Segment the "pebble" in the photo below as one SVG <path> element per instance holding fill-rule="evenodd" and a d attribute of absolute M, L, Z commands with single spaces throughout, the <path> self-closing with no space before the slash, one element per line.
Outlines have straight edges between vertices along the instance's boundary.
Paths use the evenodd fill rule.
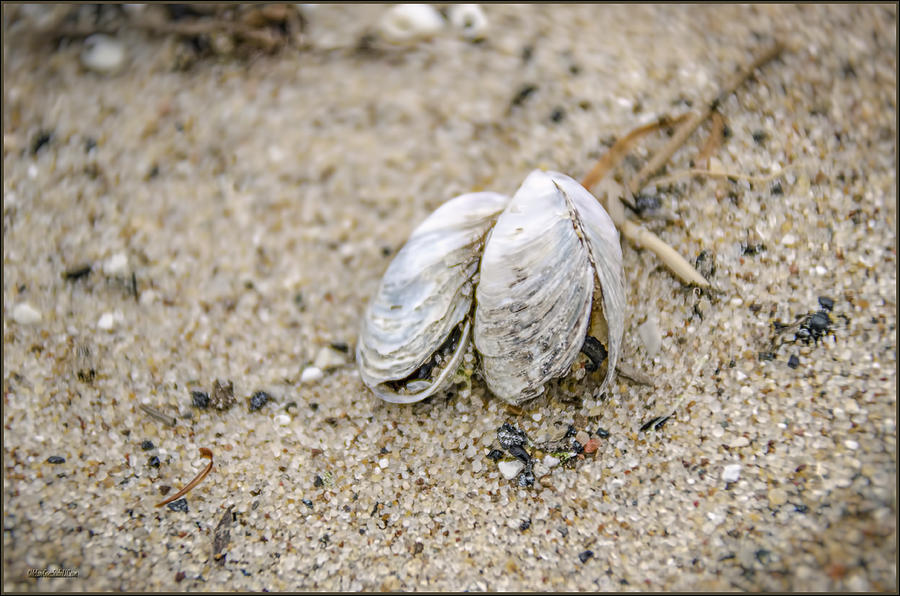
<path fill-rule="evenodd" d="M 65 463 L 66 459 L 62 457 L 53 455 L 55 456 L 51 456 L 47 458 L 47 463 L 56 464 L 60 464 Z"/>
<path fill-rule="evenodd" d="M 488 27 L 488 20 L 480 6 L 476 4 L 454 4 L 450 6 L 448 16 L 451 23 L 455 28 L 459 29 L 462 35 L 466 39 L 473 40 L 478 39 L 483 37 Z"/>
<path fill-rule="evenodd" d="M 317 381 L 322 379 L 324 375 L 323 371 L 319 368 L 315 366 L 311 366 L 304 369 L 301 375 L 301 383 L 309 383 Z"/>
<path fill-rule="evenodd" d="M 218 378 L 214 383 L 212 394 L 209 402 L 218 410 L 226 410 L 233 406 L 237 401 L 234 395 L 233 381 L 229 380 L 223 384 Z"/>
<path fill-rule="evenodd" d="M 113 329 L 115 325 L 115 318 L 113 313 L 106 312 L 101 316 L 97 323 L 99 329 L 108 331 Z"/>
<path fill-rule="evenodd" d="M 191 393 L 193 406 L 199 408 L 206 408 L 209 406 L 210 400 L 208 393 L 201 391 L 192 391 Z"/>
<path fill-rule="evenodd" d="M 775 507 L 782 505 L 787 501 L 787 493 L 782 489 L 777 488 L 769 489 L 768 495 L 769 505 Z"/>
<path fill-rule="evenodd" d="M 599 447 L 600 443 L 598 439 L 593 438 L 589 440 L 584 444 L 584 454 L 590 454 L 596 452 Z"/>
<path fill-rule="evenodd" d="M 112 37 L 101 34 L 95 34 L 85 39 L 81 59 L 82 64 L 87 68 L 102 73 L 113 73 L 119 70 L 124 64 L 126 55 L 124 44 Z"/>
<path fill-rule="evenodd" d="M 488 458 L 494 461 L 496 461 L 500 460 L 503 456 L 503 452 L 497 449 L 492 449 L 487 455 Z"/>
<path fill-rule="evenodd" d="M 154 449 L 154 445 L 152 441 L 148 440 L 144 440 L 143 442 L 142 440 L 141 446 L 142 450 L 146 450 L 145 451 Z"/>
<path fill-rule="evenodd" d="M 729 464 L 724 467 L 722 473 L 722 479 L 726 482 L 737 482 L 740 478 L 742 468 L 742 464 Z"/>
<path fill-rule="evenodd" d="M 514 478 L 524 469 L 525 465 L 521 460 L 514 460 L 512 461 L 502 461 L 498 463 L 498 469 L 502 476 L 508 480 L 510 480 Z"/>
<path fill-rule="evenodd" d="M 593 551 L 589 550 L 584 551 L 578 555 L 579 559 L 582 563 L 584 563 L 590 559 L 594 555 Z"/>
<path fill-rule="evenodd" d="M 289 415 L 285 414 L 281 414 L 277 416 L 276 415 L 275 419 L 275 423 L 281 426 L 286 426 L 290 424 L 292 419 Z"/>
<path fill-rule="evenodd" d="M 575 440 L 583 447 L 587 444 L 590 439 L 590 437 L 588 433 L 582 430 L 577 432 L 575 436 Z"/>
<path fill-rule="evenodd" d="M 314 361 L 313 366 L 323 371 L 327 371 L 346 365 L 346 359 L 344 354 L 330 347 L 323 347 L 318 353 Z"/>
<path fill-rule="evenodd" d="M 167 504 L 168 509 L 173 511 L 177 511 L 186 513 L 189 511 L 188 504 L 185 497 L 183 497 L 172 502 Z"/>
<path fill-rule="evenodd" d="M 270 397 L 268 393 L 261 391 L 257 391 L 259 392 L 254 393 L 250 400 L 249 410 L 252 412 L 260 409 L 269 401 Z"/>
<path fill-rule="evenodd" d="M 543 465 L 548 468 L 552 468 L 560 463 L 560 459 L 550 455 L 546 455 L 543 459 Z"/>
<path fill-rule="evenodd" d="M 386 40 L 397 43 L 411 41 L 430 37 L 441 31 L 444 26 L 444 20 L 438 11 L 432 6 L 425 4 L 398 4 L 387 10 L 380 22 L 380 32 Z"/>
<path fill-rule="evenodd" d="M 638 331 L 639 336 L 648 354 L 651 358 L 657 355 L 661 346 L 661 337 L 656 318 L 651 315 L 643 324 L 639 326 Z"/>
<path fill-rule="evenodd" d="M 738 448 L 747 446 L 750 442 L 747 437 L 741 436 L 736 439 L 729 445 L 733 448 Z"/>
<path fill-rule="evenodd" d="M 542 463 L 537 463 L 533 468 L 533 473 L 536 478 L 541 478 L 547 475 L 550 471 L 549 467 Z"/>
<path fill-rule="evenodd" d="M 13 317 L 16 322 L 22 325 L 30 325 L 39 323 L 42 319 L 41 313 L 31 305 L 28 302 L 17 304 L 13 311 Z"/>
<path fill-rule="evenodd" d="M 159 468 L 160 466 L 160 461 L 159 457 L 154 455 L 155 456 L 151 456 L 148 460 L 148 465 L 155 468 Z"/>
<path fill-rule="evenodd" d="M 851 450 L 856 450 L 859 448 L 859 444 L 857 441 L 851 440 L 845 440 L 844 443 L 845 447 L 846 447 Z"/>
<path fill-rule="evenodd" d="M 781 243 L 786 246 L 791 246 L 795 244 L 797 240 L 795 236 L 791 233 L 787 234 L 782 238 Z"/>
<path fill-rule="evenodd" d="M 108 259 L 103 265 L 103 270 L 106 275 L 111 276 L 122 276 L 126 274 L 128 267 L 128 258 L 126 253 L 117 253 Z"/>

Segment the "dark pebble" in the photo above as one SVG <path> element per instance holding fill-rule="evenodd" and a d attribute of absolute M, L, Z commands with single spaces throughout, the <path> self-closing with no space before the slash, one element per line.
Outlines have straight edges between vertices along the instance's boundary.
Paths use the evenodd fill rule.
<path fill-rule="evenodd" d="M 95 139 L 91 138 L 87 138 L 85 142 L 85 151 L 86 153 L 90 153 L 91 151 L 97 147 L 97 143 Z"/>
<path fill-rule="evenodd" d="M 311 500 L 307 499 L 302 499 L 301 502 L 309 508 L 312 509 L 313 507 L 313 503 Z"/>
<path fill-rule="evenodd" d="M 564 537 L 564 538 L 568 536 L 569 531 L 567 527 L 563 525 L 562 525 L 557 528 L 562 537 Z"/>
<path fill-rule="evenodd" d="M 638 214 L 642 213 L 645 211 L 655 211 L 661 207 L 661 201 L 658 195 L 639 194 L 635 199 L 635 209 Z"/>
<path fill-rule="evenodd" d="M 799 513 L 804 514 L 808 512 L 809 511 L 809 507 L 807 505 L 803 504 L 798 504 L 800 505 L 795 505 L 795 511 Z"/>
<path fill-rule="evenodd" d="M 555 108 L 551 114 L 550 118 L 553 122 L 558 123 L 562 121 L 565 117 L 565 111 L 561 108 Z"/>
<path fill-rule="evenodd" d="M 578 555 L 580 561 L 583 563 L 587 562 L 594 554 L 591 550 L 586 550 L 584 551 Z"/>
<path fill-rule="evenodd" d="M 752 137 L 755 143 L 762 144 L 766 140 L 767 136 L 766 132 L 762 130 L 757 130 L 752 133 Z"/>
<path fill-rule="evenodd" d="M 317 487 L 322 487 L 324 486 L 324 482 L 322 478 L 318 475 L 316 475 L 314 481 L 314 486 Z"/>
<path fill-rule="evenodd" d="M 760 361 L 770 361 L 774 360 L 775 356 L 774 352 L 763 351 L 758 353 L 758 357 Z"/>
<path fill-rule="evenodd" d="M 91 272 L 92 266 L 91 264 L 85 264 L 78 266 L 74 267 L 64 272 L 63 275 L 64 279 L 68 281 L 75 281 L 82 278 L 87 276 Z"/>
<path fill-rule="evenodd" d="M 531 466 L 527 465 L 525 469 L 519 474 L 518 479 L 518 485 L 521 487 L 529 487 L 534 485 L 535 479 Z"/>
<path fill-rule="evenodd" d="M 330 347 L 338 351 L 345 353 L 349 353 L 349 345 L 345 342 L 330 342 Z"/>
<path fill-rule="evenodd" d="M 609 431 L 601 427 L 596 431 L 596 435 L 600 438 L 608 438 L 610 435 Z"/>
<path fill-rule="evenodd" d="M 512 100 L 511 103 L 512 106 L 518 106 L 522 104 L 528 97 L 539 88 L 535 85 L 531 84 L 527 84 L 520 88 L 520 89 Z"/>
<path fill-rule="evenodd" d="M 186 513 L 189 511 L 188 504 L 186 498 L 183 497 L 172 502 L 167 504 L 168 508 L 173 511 L 177 511 Z"/>
<path fill-rule="evenodd" d="M 575 454 L 579 454 L 583 452 L 584 450 L 584 446 L 576 440 L 572 440 L 570 448 Z"/>
<path fill-rule="evenodd" d="M 66 462 L 64 461 L 66 461 L 64 457 L 54 455 L 47 458 L 47 463 L 54 464 L 61 464 Z"/>
<path fill-rule="evenodd" d="M 184 580 L 186 576 L 185 572 L 181 571 L 180 571 L 175 574 L 175 578 L 174 578 L 176 583 L 179 583 Z"/>
<path fill-rule="evenodd" d="M 783 195 L 783 190 L 782 186 L 780 182 L 776 182 L 778 183 L 773 184 L 771 188 L 771 191 L 773 195 Z"/>
<path fill-rule="evenodd" d="M 488 458 L 496 462 L 497 461 L 503 457 L 503 452 L 499 450 L 495 449 L 492 449 L 487 455 Z"/>
<path fill-rule="evenodd" d="M 497 431 L 497 437 L 500 444 L 503 448 L 508 450 L 512 446 L 522 446 L 526 444 L 527 440 L 527 435 L 522 431 L 505 422 Z"/>
<path fill-rule="evenodd" d="M 818 302 L 822 308 L 828 311 L 832 311 L 834 306 L 834 300 L 828 297 L 820 296 L 818 298 Z"/>
<path fill-rule="evenodd" d="M 210 399 L 208 393 L 201 391 L 191 391 L 192 398 L 192 402 L 195 407 L 204 409 L 209 407 Z"/>
<path fill-rule="evenodd" d="M 152 441 L 148 440 L 144 440 L 141 444 L 141 448 L 146 451 L 154 449 L 154 445 Z"/>
<path fill-rule="evenodd" d="M 270 397 L 268 393 L 261 391 L 257 391 L 259 392 L 254 393 L 250 400 L 250 404 L 249 408 L 251 412 L 258 410 L 261 408 L 269 401 Z"/>
<path fill-rule="evenodd" d="M 765 245 L 761 243 L 752 244 L 748 244 L 742 243 L 741 246 L 742 255 L 749 255 L 751 256 L 759 254 L 759 253 L 767 250 Z"/>
<path fill-rule="evenodd" d="M 519 527 L 520 531 L 525 531 L 529 529 L 531 525 L 531 521 L 530 519 L 526 519 L 521 522 Z"/>
<path fill-rule="evenodd" d="M 159 468 L 160 466 L 160 461 L 159 457 L 154 455 L 155 456 L 151 456 L 148 460 L 148 465 L 155 468 Z"/>
<path fill-rule="evenodd" d="M 573 425 L 569 425 L 565 434 L 563 438 L 566 438 L 573 437 L 577 434 L 577 430 Z"/>
<path fill-rule="evenodd" d="M 32 154 L 36 154 L 45 146 L 49 144 L 52 138 L 52 133 L 45 131 L 41 131 L 35 140 L 32 146 Z"/>
<path fill-rule="evenodd" d="M 511 445 L 508 449 L 509 453 L 518 459 L 522 461 L 527 465 L 528 465 L 531 459 L 527 451 L 522 447 L 518 445 Z"/>
<path fill-rule="evenodd" d="M 795 355 L 791 355 L 788 361 L 788 366 L 793 369 L 799 368 L 798 367 L 800 362 L 798 357 Z"/>

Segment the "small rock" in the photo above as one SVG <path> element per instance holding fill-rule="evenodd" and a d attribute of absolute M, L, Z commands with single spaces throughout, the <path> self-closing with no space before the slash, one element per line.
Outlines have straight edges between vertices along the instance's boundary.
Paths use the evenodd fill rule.
<path fill-rule="evenodd" d="M 41 313 L 27 302 L 16 305 L 13 311 L 13 317 L 16 322 L 22 325 L 32 325 L 41 322 L 42 318 Z"/>
<path fill-rule="evenodd" d="M 313 365 L 323 371 L 328 371 L 346 365 L 346 359 L 344 354 L 330 347 L 323 347 L 318 353 L 314 361 Z"/>
<path fill-rule="evenodd" d="M 113 313 L 106 312 L 102 315 L 98 321 L 97 325 L 99 329 L 103 330 L 108 331 L 112 330 L 115 325 L 115 318 Z"/>
<path fill-rule="evenodd" d="M 502 461 L 498 463 L 498 469 L 503 477 L 511 481 L 514 478 L 523 470 L 525 466 L 524 462 L 517 460 L 511 461 Z"/>
<path fill-rule="evenodd" d="M 142 450 L 146 450 L 145 451 L 154 449 L 154 445 L 152 441 L 148 440 L 144 440 L 143 442 L 142 440 L 141 446 Z"/>
<path fill-rule="evenodd" d="M 103 270 L 106 275 L 111 276 L 123 276 L 127 273 L 128 267 L 128 256 L 124 253 L 117 253 L 108 259 L 103 265 Z"/>
<path fill-rule="evenodd" d="M 578 555 L 580 561 L 583 563 L 587 562 L 594 554 L 591 550 L 586 550 L 584 551 Z"/>
<path fill-rule="evenodd" d="M 286 426 L 290 424 L 292 420 L 291 416 L 285 414 L 281 414 L 277 416 L 276 415 L 275 420 L 276 424 L 282 426 Z"/>
<path fill-rule="evenodd" d="M 768 494 L 769 506 L 776 507 L 782 505 L 787 501 L 787 493 L 782 489 L 774 488 L 769 490 Z"/>
<path fill-rule="evenodd" d="M 87 68 L 102 73 L 113 73 L 117 71 L 123 66 L 126 56 L 124 44 L 114 38 L 101 34 L 95 34 L 85 39 L 81 59 L 82 64 Z"/>
<path fill-rule="evenodd" d="M 541 478 L 547 475 L 550 471 L 549 467 L 542 463 L 535 464 L 533 469 L 533 473 L 536 478 Z"/>
<path fill-rule="evenodd" d="M 552 468 L 560 463 L 560 459 L 550 455 L 545 455 L 542 464 L 548 468 Z"/>
<path fill-rule="evenodd" d="M 596 435 L 600 438 L 604 439 L 609 437 L 610 435 L 609 431 L 601 427 L 596 431 Z"/>
<path fill-rule="evenodd" d="M 487 29 L 488 23 L 487 18 L 481 8 L 478 4 L 454 4 L 450 6 L 448 16 L 452 25 L 459 30 L 464 38 L 471 40 L 479 39 L 483 37 Z"/>
<path fill-rule="evenodd" d="M 252 412 L 260 409 L 269 401 L 270 397 L 268 393 L 261 391 L 257 391 L 259 392 L 254 393 L 250 400 L 249 410 Z"/>
<path fill-rule="evenodd" d="M 311 366 L 304 369 L 301 375 L 301 383 L 311 383 L 320 380 L 324 377 L 323 371 L 319 368 L 315 366 Z"/>
<path fill-rule="evenodd" d="M 575 436 L 575 440 L 583 447 L 587 444 L 590 439 L 590 437 L 588 433 L 582 430 L 577 432 Z"/>
<path fill-rule="evenodd" d="M 159 457 L 154 455 L 155 456 L 151 456 L 148 460 L 148 465 L 155 468 L 159 468 L 161 463 Z"/>
<path fill-rule="evenodd" d="M 724 466 L 721 477 L 723 481 L 728 482 L 737 482 L 740 478 L 742 468 L 742 464 L 730 464 L 725 466 Z"/>
<path fill-rule="evenodd" d="M 599 447 L 600 443 L 598 439 L 592 438 L 584 444 L 584 454 L 590 454 L 596 452 Z"/>
<path fill-rule="evenodd" d="M 66 462 L 64 461 L 66 461 L 64 457 L 54 455 L 47 458 L 47 463 L 54 464 L 61 464 Z"/>
<path fill-rule="evenodd" d="M 639 336 L 648 354 L 651 358 L 657 355 L 660 349 L 662 341 L 656 318 L 651 315 L 643 324 L 639 326 L 638 331 Z"/>
<path fill-rule="evenodd" d="M 731 443 L 730 447 L 734 448 L 738 448 L 747 446 L 750 442 L 747 437 L 741 436 L 736 439 Z"/>
<path fill-rule="evenodd" d="M 789 233 L 782 237 L 781 243 L 786 246 L 793 246 L 797 241 L 797 237 Z"/>
<path fill-rule="evenodd" d="M 488 458 L 494 461 L 496 461 L 500 460 L 503 456 L 503 452 L 499 450 L 495 449 L 492 449 L 487 455 Z"/>
<path fill-rule="evenodd" d="M 208 393 L 201 391 L 195 391 L 197 390 L 191 392 L 192 398 L 192 403 L 194 407 L 205 409 L 209 406 L 210 400 Z"/>
<path fill-rule="evenodd" d="M 523 447 L 527 442 L 527 435 L 522 431 L 505 422 L 497 431 L 497 438 L 502 448 L 509 450 L 512 447 Z"/>
<path fill-rule="evenodd" d="M 185 497 L 183 497 L 172 502 L 167 504 L 168 508 L 173 511 L 177 511 L 186 513 L 189 511 L 188 504 Z"/>
<path fill-rule="evenodd" d="M 791 355 L 787 363 L 790 368 L 794 369 L 798 368 L 800 362 L 799 358 L 795 355 Z"/>
<path fill-rule="evenodd" d="M 313 503 L 311 500 L 307 499 L 301 499 L 301 502 L 309 508 L 312 509 L 313 507 Z"/>

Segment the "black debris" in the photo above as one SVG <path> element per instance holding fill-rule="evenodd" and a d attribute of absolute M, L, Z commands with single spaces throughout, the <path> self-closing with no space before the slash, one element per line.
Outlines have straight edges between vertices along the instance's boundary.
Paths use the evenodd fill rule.
<path fill-rule="evenodd" d="M 177 511 L 186 513 L 189 511 L 188 504 L 186 498 L 183 497 L 172 502 L 167 504 L 168 508 L 173 511 Z"/>
<path fill-rule="evenodd" d="M 330 343 L 331 348 L 338 351 L 345 353 L 349 353 L 349 347 L 347 343 L 338 341 L 340 342 L 334 342 Z"/>
<path fill-rule="evenodd" d="M 46 131 L 41 131 L 35 139 L 32 146 L 32 153 L 33 155 L 38 153 L 40 149 L 49 144 L 53 137 L 52 132 Z"/>
<path fill-rule="evenodd" d="M 596 431 L 596 435 L 600 438 L 608 438 L 610 435 L 609 431 L 601 427 Z"/>
<path fill-rule="evenodd" d="M 236 401 L 234 394 L 233 382 L 230 380 L 224 383 L 216 378 L 214 384 L 210 402 L 217 410 L 226 410 L 233 406 Z"/>
<path fill-rule="evenodd" d="M 530 461 L 530 456 L 527 452 L 522 446 L 516 445 L 511 445 L 508 449 L 509 453 L 518 459 L 522 461 L 527 465 Z"/>
<path fill-rule="evenodd" d="M 581 562 L 581 563 L 585 563 L 595 554 L 590 550 L 586 550 L 584 551 L 578 555 L 578 557 Z"/>
<path fill-rule="evenodd" d="M 492 449 L 487 455 L 488 458 L 496 462 L 500 460 L 503 456 L 503 452 L 497 449 Z"/>
<path fill-rule="evenodd" d="M 671 415 L 665 416 L 659 416 L 652 419 L 645 423 L 640 429 L 641 432 L 648 430 L 658 430 L 667 422 Z"/>
<path fill-rule="evenodd" d="M 818 298 L 818 302 L 821 308 L 829 312 L 833 310 L 834 304 L 834 300 L 825 296 L 821 296 Z"/>
<path fill-rule="evenodd" d="M 67 270 L 63 274 L 63 278 L 67 281 L 76 281 L 89 275 L 92 269 L 92 265 L 89 263 L 80 265 Z"/>
<path fill-rule="evenodd" d="M 821 338 L 830 332 L 832 322 L 827 310 L 823 309 L 806 316 L 795 335 L 795 341 L 799 340 L 808 345 L 810 341 L 814 341 L 816 345 Z"/>
<path fill-rule="evenodd" d="M 766 132 L 762 130 L 757 130 L 752 133 L 752 137 L 755 143 L 762 144 L 766 140 L 767 136 Z"/>
<path fill-rule="evenodd" d="M 776 183 L 772 185 L 771 190 L 772 194 L 775 195 L 783 195 L 783 190 L 782 186 L 780 182 L 776 182 Z"/>
<path fill-rule="evenodd" d="M 54 464 L 61 464 L 66 462 L 64 461 L 66 461 L 64 457 L 54 455 L 47 458 L 47 463 Z"/>
<path fill-rule="evenodd" d="M 562 525 L 557 528 L 557 529 L 561 535 L 564 538 L 568 536 L 569 531 L 567 526 L 563 525 Z"/>
<path fill-rule="evenodd" d="M 528 530 L 531 526 L 531 519 L 529 518 L 530 519 L 522 520 L 519 527 L 520 531 L 524 531 Z"/>
<path fill-rule="evenodd" d="M 160 466 L 160 460 L 158 456 L 154 455 L 155 456 L 151 456 L 148 460 L 148 465 L 155 468 L 159 468 Z"/>
<path fill-rule="evenodd" d="M 799 513 L 804 514 L 808 512 L 809 511 L 809 507 L 807 505 L 803 504 L 795 504 L 795 511 Z"/>
<path fill-rule="evenodd" d="M 596 371 L 606 359 L 608 355 L 607 350 L 600 341 L 593 337 L 588 335 L 585 340 L 581 350 L 591 361 L 591 364 L 586 367 L 589 373 L 590 372 Z"/>
<path fill-rule="evenodd" d="M 579 442 L 573 438 L 570 445 L 570 450 L 576 454 L 576 455 L 582 453 L 584 450 L 584 446 Z"/>
<path fill-rule="evenodd" d="M 761 351 L 758 355 L 760 361 L 771 361 L 775 359 L 775 353 L 768 351 Z"/>
<path fill-rule="evenodd" d="M 301 502 L 309 508 L 312 509 L 313 507 L 313 503 L 311 500 L 307 499 L 302 499 Z"/>
<path fill-rule="evenodd" d="M 798 367 L 800 362 L 798 357 L 795 355 L 791 355 L 788 361 L 788 366 L 793 369 L 799 368 Z"/>
<path fill-rule="evenodd" d="M 527 435 L 522 431 L 505 422 L 497 431 L 497 437 L 501 447 L 508 450 L 512 446 L 524 446 L 527 442 Z"/>
<path fill-rule="evenodd" d="M 208 393 L 201 391 L 191 391 L 192 399 L 192 403 L 194 407 L 206 409 L 209 406 L 210 400 Z"/>
<path fill-rule="evenodd" d="M 86 153 L 90 153 L 91 151 L 97 147 L 97 143 L 95 139 L 89 137 L 89 138 L 86 139 L 85 144 L 85 151 Z"/>
<path fill-rule="evenodd" d="M 553 122 L 558 123 L 562 121 L 565 117 L 565 111 L 561 108 L 555 108 L 551 114 L 550 118 Z"/>
<path fill-rule="evenodd" d="M 324 482 L 320 475 L 316 475 L 314 481 L 314 486 L 317 487 L 322 487 L 324 486 Z"/>
<path fill-rule="evenodd" d="M 529 487 L 534 485 L 535 479 L 533 472 L 533 468 L 532 463 L 530 459 L 525 468 L 518 476 L 518 485 L 521 487 Z"/>
<path fill-rule="evenodd" d="M 577 434 L 577 430 L 574 425 L 569 425 L 563 437 L 564 439 L 566 438 L 573 437 Z"/>
<path fill-rule="evenodd" d="M 142 440 L 141 446 L 142 450 L 146 450 L 145 451 L 154 449 L 154 445 L 152 441 L 148 440 L 144 440 L 143 442 Z"/>
<path fill-rule="evenodd" d="M 708 280 L 713 278 L 716 272 L 716 260 L 715 253 L 705 249 L 699 253 L 695 261 L 695 267 L 704 278 Z"/>
<path fill-rule="evenodd" d="M 527 98 L 539 88 L 535 85 L 531 84 L 524 84 L 520 89 L 511 101 L 511 107 L 521 106 Z"/>
<path fill-rule="evenodd" d="M 751 244 L 741 243 L 741 249 L 742 255 L 748 256 L 753 256 L 767 250 L 765 245 L 761 243 Z"/>
<path fill-rule="evenodd" d="M 640 194 L 635 197 L 634 207 L 634 211 L 639 215 L 647 211 L 653 211 L 658 210 L 661 206 L 661 200 L 658 195 Z"/>
<path fill-rule="evenodd" d="M 578 64 L 573 64 L 569 66 L 569 71 L 573 76 L 577 76 L 581 72 L 581 68 Z"/>
<path fill-rule="evenodd" d="M 259 391 L 254 393 L 250 400 L 249 410 L 252 412 L 260 409 L 270 400 L 270 396 L 265 392 Z"/>
<path fill-rule="evenodd" d="M 385 257 L 390 256 L 393 252 L 391 247 L 387 246 L 382 246 L 381 251 L 382 255 Z"/>

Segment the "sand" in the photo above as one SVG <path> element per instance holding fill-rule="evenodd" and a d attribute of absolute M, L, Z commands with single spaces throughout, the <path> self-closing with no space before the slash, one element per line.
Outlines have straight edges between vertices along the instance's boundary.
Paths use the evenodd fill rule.
<path fill-rule="evenodd" d="M 87 71 L 79 61 L 83 42 L 39 43 L 23 24 L 3 21 L 3 590 L 152 590 L 897 590 L 896 366 L 897 6 L 485 6 L 490 30 L 475 44 L 448 28 L 429 41 L 353 51 L 386 7 L 323 5 L 306 9 L 306 47 L 248 58 L 206 58 L 179 70 L 179 40 L 122 29 L 127 66 L 115 75 Z M 480 380 L 415 405 L 384 404 L 362 385 L 353 358 L 362 312 L 392 257 L 418 223 L 448 198 L 477 189 L 512 193 L 533 168 L 553 169 L 580 178 L 617 138 L 639 125 L 701 105 L 727 76 L 777 36 L 788 49 L 720 106 L 728 132 L 710 167 L 767 182 L 688 176 L 643 193 L 660 204 L 639 220 L 692 262 L 705 250 L 700 265 L 718 292 L 708 296 L 682 286 L 654 255 L 623 241 L 628 301 L 623 360 L 653 378 L 652 388 L 619 377 L 606 395 L 597 395 L 598 375 L 567 379 L 521 410 L 507 408 Z M 490 458 L 504 422 L 528 433 L 537 482 L 525 488 L 501 475 L 513 457 Z M 833 298 L 832 334 L 772 348 L 773 322 L 790 323 L 819 309 L 819 296 Z M 560 437 L 571 427 L 598 441 L 596 452 L 550 467 L 536 444 Z M 236 403 L 228 410 L 192 406 L 192 391 L 211 392 L 216 380 L 232 382 Z M 155 506 L 207 466 L 201 447 L 214 456 L 213 471 L 186 496 L 187 511 Z M 711 129 L 707 123 L 672 157 L 668 174 L 689 170 Z M 642 142 L 618 173 L 628 178 L 666 138 L 662 132 Z M 653 356 L 640 338 L 655 327 L 660 337 Z M 261 390 L 272 399 L 251 412 L 248 400 Z M 145 413 L 143 405 L 175 418 L 174 427 Z M 650 419 L 674 413 L 663 426 L 641 430 Z M 303 373 L 319 358 L 323 374 Z"/>

